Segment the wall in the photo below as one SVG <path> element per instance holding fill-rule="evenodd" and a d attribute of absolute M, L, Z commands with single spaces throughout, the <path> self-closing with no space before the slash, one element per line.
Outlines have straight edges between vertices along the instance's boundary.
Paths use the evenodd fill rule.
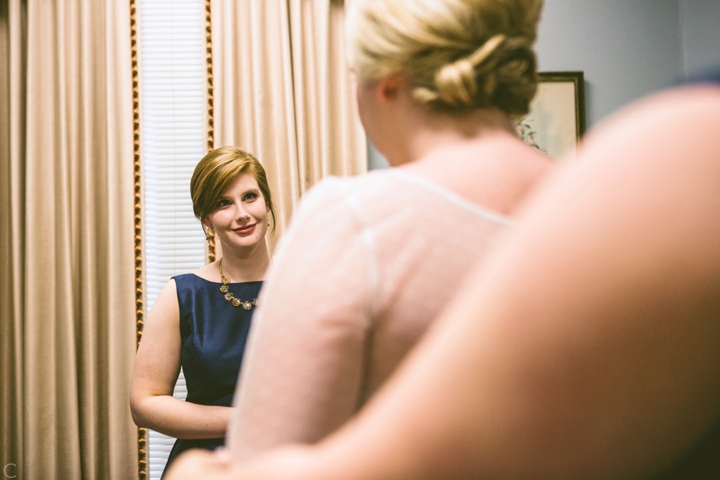
<path fill-rule="evenodd" d="M 587 126 L 591 126 L 610 113 L 631 101 L 674 82 L 686 75 L 720 64 L 720 2 L 716 0 L 546 0 L 537 43 L 537 50 L 540 70 L 581 70 L 585 72 Z"/>
<path fill-rule="evenodd" d="M 582 0 L 546 0 L 538 35 L 537 50 L 540 71 L 567 70 L 583 70 L 585 77 L 586 111 L 587 127 L 591 126 L 610 113 L 629 102 L 650 92 L 671 84 L 683 75 L 683 65 L 678 0 L 618 0 L 604 1 Z"/>
<path fill-rule="evenodd" d="M 713 67 L 718 68 L 720 64 L 720 0 L 680 0 L 679 7 L 682 36 L 684 67 L 685 72 L 690 74 L 706 70 Z"/>

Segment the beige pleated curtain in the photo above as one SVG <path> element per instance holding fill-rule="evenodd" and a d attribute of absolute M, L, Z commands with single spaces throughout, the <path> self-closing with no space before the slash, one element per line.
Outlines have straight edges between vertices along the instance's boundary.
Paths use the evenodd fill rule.
<path fill-rule="evenodd" d="M 137 433 L 128 410 L 128 388 L 135 347 L 135 310 L 133 204 L 133 113 L 129 2 L 110 0 L 7 0 L 0 3 L 0 303 L 0 430 L 1 434 L 0 467 L 3 475 L 23 479 L 100 479 L 137 477 Z"/>
<path fill-rule="evenodd" d="M 345 8 L 341 0 L 212 0 L 212 47 L 214 87 L 214 114 L 215 146 L 234 145 L 246 148 L 255 154 L 264 165 L 268 173 L 272 194 L 279 212 L 277 235 L 270 241 L 272 246 L 286 228 L 298 200 L 310 187 L 326 175 L 352 175 L 367 171 L 367 150 L 365 137 L 356 112 L 353 80 L 346 64 L 343 27 Z"/>
<path fill-rule="evenodd" d="M 135 288 L 132 71 L 130 46 L 130 2 L 109 0 L 5 0 L 0 7 L 0 470 L 18 478 L 136 478 L 138 470 L 137 431 L 129 415 L 128 390 L 135 349 Z M 366 171 L 366 141 L 355 112 L 354 91 L 343 55 L 343 2 L 327 0 L 217 0 L 211 3 L 214 76 L 215 146 L 234 144 L 250 149 L 266 165 L 278 211 L 277 239 L 285 228 L 299 197 L 326 174 L 347 175 Z"/>

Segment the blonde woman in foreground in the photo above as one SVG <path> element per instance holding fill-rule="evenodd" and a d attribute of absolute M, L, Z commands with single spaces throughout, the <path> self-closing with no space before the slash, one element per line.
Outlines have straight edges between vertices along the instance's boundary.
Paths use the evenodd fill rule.
<path fill-rule="evenodd" d="M 344 424 L 373 396 L 446 305 L 472 267 L 514 223 L 515 208 L 553 165 L 552 161 L 517 138 L 512 117 L 526 113 L 536 88 L 536 65 L 533 45 L 542 2 L 538 0 L 364 0 L 355 2 L 347 17 L 351 64 L 360 82 L 357 91 L 360 116 L 368 136 L 394 167 L 352 178 L 327 178 L 305 196 L 275 254 L 275 262 L 263 290 L 263 302 L 254 321 L 234 403 L 237 408 L 228 431 L 228 446 L 238 461 L 246 461 L 267 450 L 289 443 L 315 443 Z"/>
<path fill-rule="evenodd" d="M 181 480 L 201 471 L 206 479 L 381 479 L 530 478 L 534 479 L 613 478 L 720 479 L 720 179 L 720 84 L 708 83 L 661 93 L 630 107 L 592 132 L 580 153 L 580 162 L 563 168 L 522 212 L 519 227 L 470 279 L 437 324 L 385 387 L 352 423 L 318 445 L 280 449 L 248 465 L 234 466 L 227 453 L 190 453 L 179 461 L 170 478 Z"/>

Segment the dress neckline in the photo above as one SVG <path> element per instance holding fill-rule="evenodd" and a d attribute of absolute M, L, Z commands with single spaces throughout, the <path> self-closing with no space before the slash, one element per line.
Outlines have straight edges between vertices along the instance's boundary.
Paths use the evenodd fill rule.
<path fill-rule="evenodd" d="M 195 273 L 190 273 L 190 275 L 192 275 L 197 278 L 207 283 L 215 285 L 222 285 L 222 282 L 217 282 L 206 279 L 200 276 Z M 228 285 L 246 285 L 252 284 L 263 283 L 263 280 L 256 280 L 258 281 L 236 282 L 229 282 Z"/>

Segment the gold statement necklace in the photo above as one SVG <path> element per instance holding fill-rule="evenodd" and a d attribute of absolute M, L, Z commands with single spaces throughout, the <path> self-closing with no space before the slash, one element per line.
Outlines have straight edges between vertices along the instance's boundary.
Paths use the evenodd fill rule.
<path fill-rule="evenodd" d="M 234 295 L 229 288 L 229 282 L 227 278 L 223 275 L 222 266 L 222 258 L 218 261 L 218 266 L 220 274 L 222 285 L 220 288 L 221 293 L 224 294 L 224 298 L 229 302 L 235 307 L 241 306 L 245 310 L 249 310 L 253 307 L 257 307 L 259 304 L 259 298 L 256 298 L 252 301 L 245 301 L 237 299 Z"/>

